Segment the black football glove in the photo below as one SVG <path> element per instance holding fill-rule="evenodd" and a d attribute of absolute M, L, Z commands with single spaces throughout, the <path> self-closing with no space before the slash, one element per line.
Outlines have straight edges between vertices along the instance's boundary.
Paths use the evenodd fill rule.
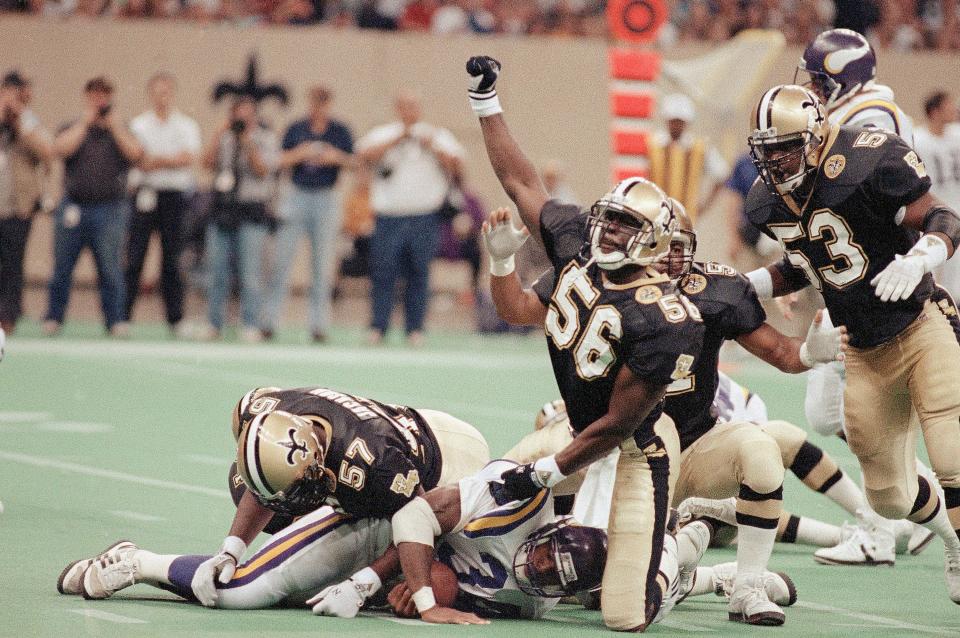
<path fill-rule="evenodd" d="M 501 68 L 501 64 L 493 58 L 488 56 L 473 56 L 466 62 L 466 70 L 470 77 L 468 88 L 468 93 L 473 110 L 480 118 L 502 112 L 496 92 L 495 87 Z"/>
<path fill-rule="evenodd" d="M 533 498 L 545 487 L 539 483 L 533 462 L 506 471 L 501 474 L 502 486 L 499 490 L 500 494 L 510 500 L 519 500 Z"/>

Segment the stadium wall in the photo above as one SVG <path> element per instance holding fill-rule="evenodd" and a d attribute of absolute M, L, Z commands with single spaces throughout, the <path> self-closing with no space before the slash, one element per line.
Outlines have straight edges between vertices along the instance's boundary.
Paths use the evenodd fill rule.
<path fill-rule="evenodd" d="M 119 114 L 128 119 L 145 108 L 144 83 L 153 72 L 166 69 L 179 79 L 179 107 L 199 120 L 206 139 L 224 115 L 226 107 L 211 105 L 212 86 L 222 80 L 240 80 L 250 53 L 258 54 L 262 81 L 283 83 L 293 99 L 285 111 L 271 104 L 264 108 L 264 117 L 280 129 L 305 111 L 304 91 L 310 83 L 324 83 L 335 91 L 334 113 L 347 121 L 358 135 L 392 117 L 392 95 L 401 87 L 410 87 L 423 96 L 425 119 L 449 128 L 468 147 L 467 177 L 489 207 L 507 202 L 486 160 L 479 129 L 466 101 L 464 63 L 471 54 L 487 53 L 504 62 L 502 102 L 515 135 L 537 165 L 557 157 L 567 164 L 571 186 L 584 200 L 591 200 L 609 187 L 610 165 L 606 41 L 585 39 L 448 36 L 311 28 L 272 28 L 240 29 L 230 26 L 167 22 L 60 20 L 6 17 L 0 21 L 0 50 L 5 68 L 18 67 L 34 80 L 34 110 L 51 130 L 80 113 L 82 86 L 88 78 L 104 72 L 115 80 L 119 89 L 115 101 Z M 922 116 L 922 99 L 934 89 L 960 86 L 960 67 L 948 54 L 880 52 L 881 79 L 893 87 L 902 106 L 915 118 Z M 45 283 L 52 268 L 51 221 L 44 216 L 37 220 L 28 251 L 27 278 Z M 768 72 L 769 85 L 790 81 L 799 52 L 788 48 Z M 745 111 L 725 122 L 697 122 L 703 133 L 739 127 L 747 136 Z M 666 58 L 686 58 L 709 52 L 709 47 L 699 46 L 667 51 Z M 79 281 L 92 281 L 92 261 L 86 258 L 77 273 Z M 301 258 L 294 283 L 307 282 L 306 263 Z M 156 253 L 146 269 L 157 272 Z"/>

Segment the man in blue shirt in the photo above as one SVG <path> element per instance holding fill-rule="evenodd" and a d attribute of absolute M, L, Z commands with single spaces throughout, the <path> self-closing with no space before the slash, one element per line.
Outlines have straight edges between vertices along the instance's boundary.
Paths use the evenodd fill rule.
<path fill-rule="evenodd" d="M 311 287 L 309 309 L 309 321 L 312 338 L 316 342 L 325 342 L 329 328 L 335 240 L 340 226 L 340 211 L 334 188 L 341 168 L 350 162 L 353 146 L 352 134 L 346 125 L 329 117 L 332 96 L 329 90 L 321 86 L 315 86 L 308 92 L 309 106 L 308 117 L 293 123 L 283 138 L 280 168 L 291 169 L 291 190 L 279 209 L 282 223 L 277 235 L 275 265 L 263 318 L 263 332 L 269 339 L 278 327 L 282 304 L 286 293 L 289 272 L 300 238 L 305 236 L 309 239 L 311 252 Z"/>

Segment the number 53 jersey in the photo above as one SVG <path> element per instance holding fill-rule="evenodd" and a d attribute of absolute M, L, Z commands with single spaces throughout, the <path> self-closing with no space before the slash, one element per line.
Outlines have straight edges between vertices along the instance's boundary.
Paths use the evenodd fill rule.
<path fill-rule="evenodd" d="M 813 183 L 812 192 L 782 198 L 771 193 L 760 179 L 755 182 L 747 198 L 745 209 L 751 221 L 758 229 L 779 242 L 785 253 L 780 269 L 794 290 L 812 284 L 822 295 L 834 324 L 847 326 L 852 347 L 865 348 L 883 343 L 899 333 L 917 318 L 933 289 L 933 277 L 928 273 L 908 299 L 896 302 L 881 302 L 870 283 L 897 255 L 907 253 L 919 238 L 919 232 L 900 225 L 904 207 L 930 190 L 931 183 L 921 159 L 902 139 L 890 132 L 873 128 L 835 127 L 829 133 Z"/>

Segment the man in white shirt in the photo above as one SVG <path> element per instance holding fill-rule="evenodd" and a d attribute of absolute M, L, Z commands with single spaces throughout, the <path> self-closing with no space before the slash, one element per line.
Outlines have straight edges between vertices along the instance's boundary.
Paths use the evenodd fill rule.
<path fill-rule="evenodd" d="M 946 203 L 956 209 L 960 209 L 960 116 L 955 99 L 948 92 L 938 91 L 925 100 L 926 126 L 917 127 L 914 134 L 914 148 L 923 160 L 933 183 L 931 191 Z M 955 263 L 949 259 L 941 268 L 935 271 L 937 281 L 943 286 L 956 298 L 960 291 L 960 262 Z"/>
<path fill-rule="evenodd" d="M 160 289 L 166 309 L 166 319 L 172 331 L 178 335 L 183 315 L 184 286 L 178 266 L 182 245 L 183 216 L 196 185 L 194 167 L 201 145 L 200 131 L 197 122 L 174 108 L 175 80 L 170 74 L 158 73 L 148 81 L 147 90 L 152 108 L 131 120 L 131 130 L 145 150 L 145 154 L 131 180 L 136 186 L 128 241 L 126 274 L 126 319 L 129 320 L 139 291 L 141 273 L 150 238 L 154 230 L 159 233 L 162 251 L 162 263 Z"/>
<path fill-rule="evenodd" d="M 423 323 L 429 296 L 429 265 L 436 251 L 440 221 L 438 211 L 445 200 L 452 184 L 458 179 L 462 168 L 463 148 L 448 130 L 421 121 L 421 107 L 419 98 L 409 93 L 401 93 L 396 98 L 395 107 L 399 120 L 372 129 L 356 144 L 360 158 L 375 168 L 371 191 L 371 202 L 376 222 L 371 244 L 372 319 L 368 342 L 375 345 L 381 342 L 388 327 L 393 304 L 395 281 L 402 276 L 406 281 L 404 300 L 406 333 L 409 344 L 416 346 L 423 342 Z"/>

